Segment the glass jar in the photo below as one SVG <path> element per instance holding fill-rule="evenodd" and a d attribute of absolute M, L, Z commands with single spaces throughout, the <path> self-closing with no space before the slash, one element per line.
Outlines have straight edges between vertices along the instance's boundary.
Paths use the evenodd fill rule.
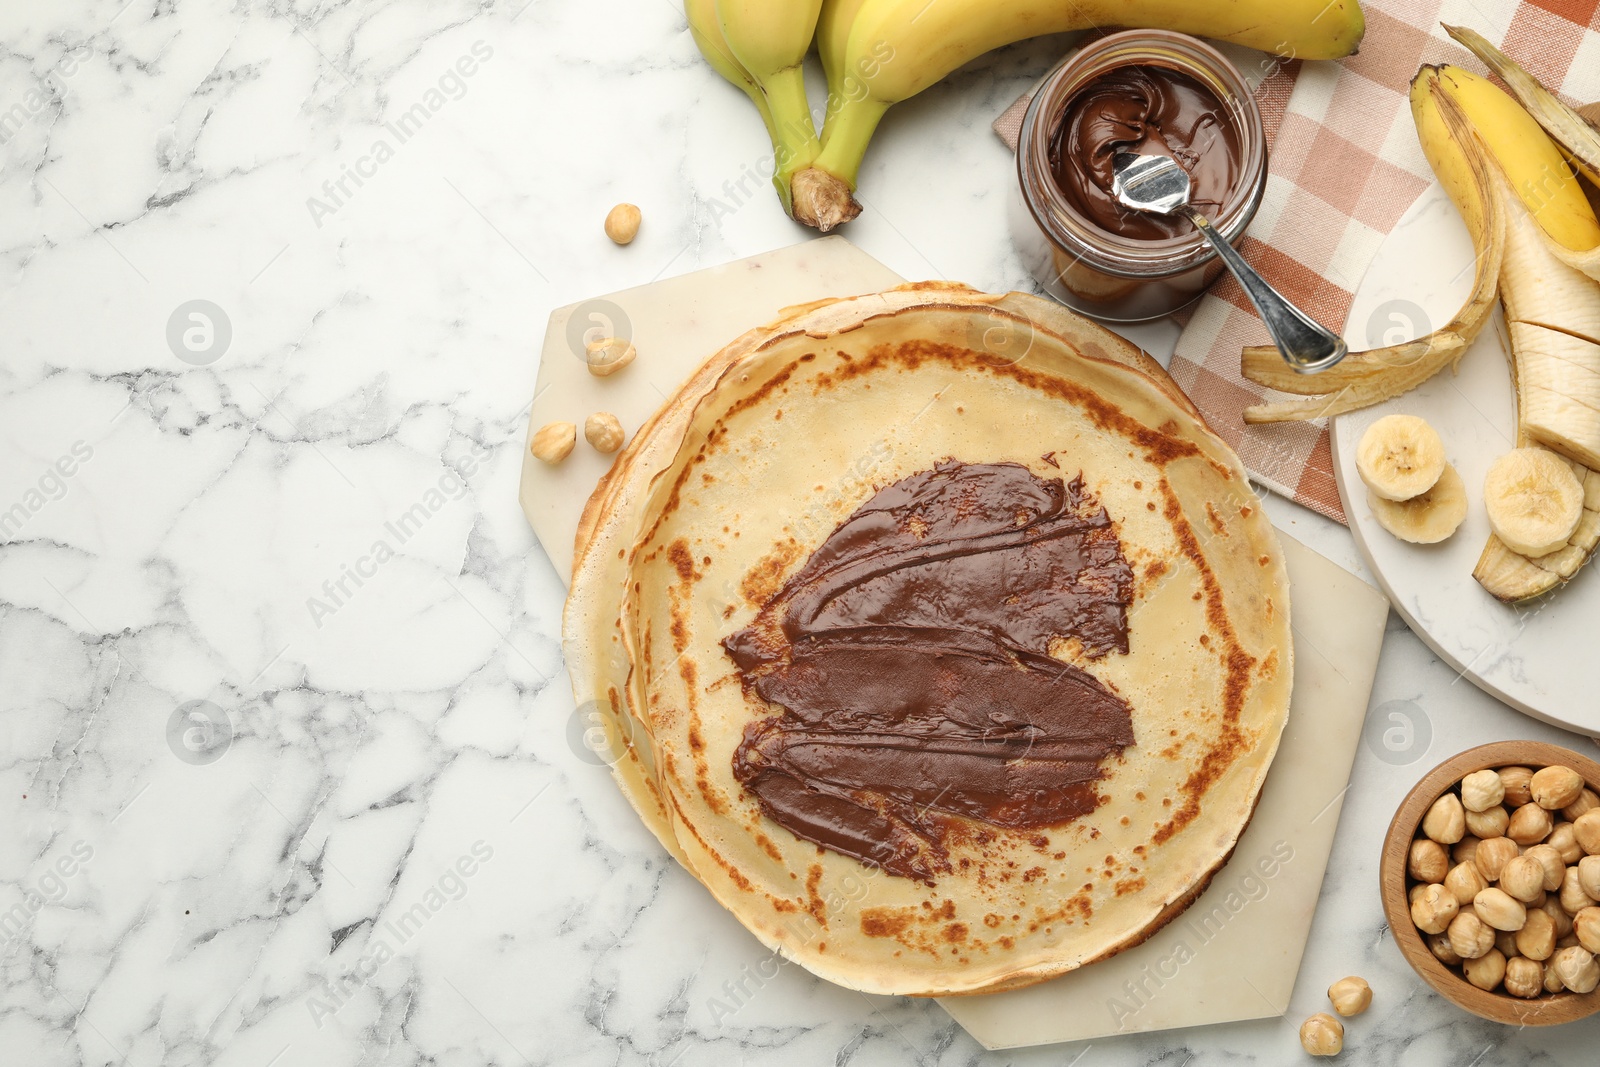
<path fill-rule="evenodd" d="M 1131 30 L 1107 35 L 1065 58 L 1045 78 L 1025 114 L 1017 149 L 1018 185 L 1009 216 L 1012 238 L 1029 272 L 1050 295 L 1076 311 L 1103 321 L 1129 323 L 1164 317 L 1195 300 L 1225 267 L 1197 230 L 1161 240 L 1127 238 L 1098 227 L 1071 205 L 1058 185 L 1050 162 L 1050 147 L 1065 110 L 1079 90 L 1110 71 L 1131 66 L 1165 68 L 1190 77 L 1215 95 L 1237 124 L 1240 155 L 1238 177 L 1219 211 L 1207 216 L 1223 237 L 1236 246 L 1253 218 L 1264 193 L 1267 173 L 1266 137 L 1257 104 L 1241 72 L 1216 49 L 1190 36 L 1163 30 Z"/>

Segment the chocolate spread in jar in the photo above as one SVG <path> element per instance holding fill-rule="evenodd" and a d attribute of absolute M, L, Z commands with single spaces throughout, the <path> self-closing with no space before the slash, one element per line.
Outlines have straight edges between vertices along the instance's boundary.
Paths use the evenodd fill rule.
<path fill-rule="evenodd" d="M 948 866 L 943 837 L 952 815 L 1010 829 L 1056 825 L 1094 809 L 1101 760 L 1133 743 L 1130 710 L 1123 700 L 1084 670 L 1047 655 L 1054 640 L 1075 639 L 1088 657 L 1127 651 L 1127 618 L 1134 579 L 1108 515 L 1083 488 L 1082 481 L 1043 480 L 1018 464 L 966 464 L 948 461 L 880 490 L 837 528 L 747 627 L 723 641 L 749 689 L 782 711 L 749 723 L 734 756 L 734 774 L 772 819 L 799 837 L 902 876 L 928 881 Z"/>
<path fill-rule="evenodd" d="M 1192 225 L 1180 215 L 1165 216 L 1130 210 L 1119 204 L 1112 193 L 1113 156 L 1118 152 L 1171 156 L 1191 175 L 1191 205 L 1213 219 L 1239 180 L 1242 152 L 1240 137 L 1233 115 L 1215 94 L 1189 75 L 1156 66 L 1136 66 L 1111 70 L 1092 81 L 1068 100 L 1050 144 L 1049 161 L 1056 182 L 1067 201 L 1092 224 L 1115 235 L 1142 240 L 1166 240 L 1194 232 Z"/>

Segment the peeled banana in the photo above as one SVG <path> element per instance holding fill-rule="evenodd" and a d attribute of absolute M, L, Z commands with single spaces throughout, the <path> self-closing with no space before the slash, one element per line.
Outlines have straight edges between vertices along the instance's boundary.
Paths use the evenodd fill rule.
<path fill-rule="evenodd" d="M 1410 97 L 1419 140 L 1429 163 L 1465 220 L 1478 255 L 1472 296 L 1450 324 L 1414 342 L 1350 356 L 1339 365 L 1313 377 L 1292 374 L 1271 346 L 1245 349 L 1241 362 L 1245 377 L 1304 398 L 1259 405 L 1245 410 L 1247 423 L 1306 419 L 1353 410 L 1400 395 L 1456 361 L 1486 323 L 1497 297 L 1504 305 L 1509 335 L 1508 353 L 1517 402 L 1517 446 L 1558 455 L 1582 490 L 1581 515 L 1560 539 L 1506 525 L 1512 544 L 1492 534 L 1473 575 L 1494 596 L 1512 602 L 1542 595 L 1573 576 L 1600 543 L 1600 287 L 1591 275 L 1590 251 L 1600 247 L 1600 225 L 1562 150 L 1525 108 L 1486 79 L 1456 67 L 1423 67 L 1413 81 Z M 1542 87 L 1479 37 L 1454 29 L 1455 36 L 1480 54 L 1540 115 Z M 1387 529 L 1416 526 L 1412 498 L 1403 509 L 1372 494 L 1373 510 Z M 1565 136 L 1576 145 L 1589 136 L 1568 124 Z M 1557 495 L 1570 518 L 1571 481 Z M 1485 486 L 1489 506 L 1506 490 Z"/>
<path fill-rule="evenodd" d="M 1583 511 L 1577 527 L 1564 544 L 1534 559 L 1515 552 L 1496 536 L 1491 535 L 1473 572 L 1474 578 L 1489 592 L 1502 600 L 1510 602 L 1525 600 L 1548 593 L 1576 574 L 1600 543 L 1600 473 L 1565 460 L 1582 484 L 1584 495 Z"/>
<path fill-rule="evenodd" d="M 1539 447 L 1516 449 L 1500 457 L 1490 466 L 1484 481 L 1484 505 L 1494 533 L 1510 551 L 1532 558 L 1544 556 L 1564 545 L 1576 529 L 1583 514 L 1584 492 L 1582 484 L 1568 463 L 1554 453 Z"/>
<path fill-rule="evenodd" d="M 1368 503 L 1373 516 L 1384 529 L 1400 539 L 1419 544 L 1432 544 L 1445 540 L 1455 532 L 1465 517 L 1467 509 L 1467 497 L 1463 481 L 1453 466 L 1446 463 L 1434 485 L 1418 496 L 1399 501 L 1385 499 L 1369 492 Z"/>
<path fill-rule="evenodd" d="M 1437 432 L 1424 420 L 1416 416 L 1393 414 L 1379 419 L 1368 427 L 1357 444 L 1356 457 L 1358 474 L 1374 496 L 1391 501 L 1405 501 L 1423 494 L 1434 486 L 1446 465 L 1444 445 Z"/>
<path fill-rule="evenodd" d="M 1133 28 L 1164 28 L 1231 42 L 1302 59 L 1339 58 L 1355 52 L 1364 31 L 1364 19 L 1356 0 L 1236 0 L 1223 4 L 1196 3 L 1192 0 L 935 0 L 827 0 L 817 44 L 830 80 L 829 113 L 822 135 L 823 147 L 810 170 L 796 172 L 793 194 L 796 218 L 810 218 L 824 232 L 860 212 L 853 195 L 862 158 L 881 118 L 889 107 L 920 93 L 966 63 L 995 48 L 1036 36 L 1110 25 Z"/>

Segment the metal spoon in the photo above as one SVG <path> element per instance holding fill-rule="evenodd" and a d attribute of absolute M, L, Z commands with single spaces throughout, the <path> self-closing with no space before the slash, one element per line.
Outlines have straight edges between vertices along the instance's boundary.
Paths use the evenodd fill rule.
<path fill-rule="evenodd" d="M 1118 152 L 1113 159 L 1113 193 L 1122 205 L 1140 211 L 1166 215 L 1177 213 L 1186 216 L 1208 241 L 1241 284 L 1260 315 L 1282 357 L 1296 372 L 1313 373 L 1334 365 L 1348 353 L 1345 342 L 1294 306 L 1253 270 L 1202 214 L 1190 205 L 1190 177 L 1172 157 Z"/>

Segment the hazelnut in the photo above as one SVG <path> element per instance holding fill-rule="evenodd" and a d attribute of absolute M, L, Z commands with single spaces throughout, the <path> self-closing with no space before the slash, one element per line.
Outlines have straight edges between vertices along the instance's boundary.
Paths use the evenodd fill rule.
<path fill-rule="evenodd" d="M 1577 993 L 1586 994 L 1593 991 L 1600 982 L 1600 966 L 1591 952 L 1583 947 L 1562 948 L 1551 957 L 1550 968 L 1556 972 L 1565 988 Z"/>
<path fill-rule="evenodd" d="M 1481 957 L 1466 961 L 1463 966 L 1465 976 L 1470 983 L 1485 991 L 1492 991 L 1500 985 L 1505 975 L 1507 967 L 1506 957 L 1497 949 L 1491 949 Z"/>
<path fill-rule="evenodd" d="M 1306 1052 L 1313 1056 L 1322 1057 L 1338 1055 L 1342 1051 L 1344 1031 L 1342 1023 L 1336 1018 L 1325 1013 L 1317 1013 L 1307 1018 L 1300 1028 L 1300 1040 Z"/>
<path fill-rule="evenodd" d="M 1559 905 L 1570 915 L 1575 915 L 1583 909 L 1594 905 L 1596 901 L 1586 893 L 1582 885 L 1577 866 L 1567 868 L 1559 894 Z"/>
<path fill-rule="evenodd" d="M 1556 891 L 1561 885 L 1566 865 L 1558 851 L 1546 842 L 1529 847 L 1522 853 L 1523 857 L 1534 859 L 1540 864 L 1543 871 L 1542 888 L 1548 891 Z"/>
<path fill-rule="evenodd" d="M 1548 811 L 1534 802 L 1517 808 L 1510 818 L 1505 833 L 1507 837 L 1521 845 L 1533 845 L 1545 839 L 1553 828 L 1553 821 Z"/>
<path fill-rule="evenodd" d="M 1408 905 L 1415 905 L 1428 889 L 1430 884 L 1418 882 L 1412 885 L 1407 892 Z"/>
<path fill-rule="evenodd" d="M 1585 856 L 1577 865 L 1579 887 L 1589 896 L 1600 901 L 1600 856 Z"/>
<path fill-rule="evenodd" d="M 1444 933 L 1461 908 L 1454 895 L 1441 884 L 1433 884 L 1424 887 L 1424 891 L 1415 898 L 1411 905 L 1411 916 L 1415 925 L 1426 934 Z"/>
<path fill-rule="evenodd" d="M 1488 882 L 1473 862 L 1463 862 L 1458 864 L 1449 871 L 1443 883 L 1455 897 L 1460 905 L 1469 905 L 1477 893 L 1488 887 Z"/>
<path fill-rule="evenodd" d="M 1531 768 L 1523 766 L 1513 766 L 1497 769 L 1504 791 L 1503 802 L 1514 807 L 1531 802 L 1530 783 L 1533 773 Z"/>
<path fill-rule="evenodd" d="M 1569 933 L 1557 939 L 1556 944 L 1556 950 L 1559 951 L 1566 948 L 1581 947 L 1580 943 L 1574 933 Z"/>
<path fill-rule="evenodd" d="M 1422 830 L 1427 837 L 1439 843 L 1449 845 L 1460 841 L 1465 836 L 1465 825 L 1464 810 L 1459 798 L 1453 793 L 1445 793 L 1434 802 L 1422 821 Z"/>
<path fill-rule="evenodd" d="M 1461 957 L 1456 953 L 1451 945 L 1448 934 L 1436 934 L 1428 936 L 1425 940 L 1430 950 L 1439 961 L 1449 966 L 1456 966 L 1462 963 Z"/>
<path fill-rule="evenodd" d="M 1561 815 L 1567 821 L 1574 821 L 1590 811 L 1600 807 L 1600 797 L 1592 789 L 1584 788 L 1578 799 L 1561 809 Z"/>
<path fill-rule="evenodd" d="M 1552 897 L 1539 907 L 1552 921 L 1554 937 L 1558 939 L 1571 933 L 1572 926 L 1570 914 L 1562 907 L 1558 899 Z"/>
<path fill-rule="evenodd" d="M 586 418 L 584 426 L 584 435 L 589 444 L 602 453 L 609 454 L 614 452 L 622 445 L 625 435 L 620 423 L 616 416 L 606 412 L 599 412 L 590 415 Z"/>
<path fill-rule="evenodd" d="M 1565 864 L 1575 864 L 1586 854 L 1576 839 L 1573 822 L 1560 822 L 1555 824 L 1545 843 L 1556 849 Z"/>
<path fill-rule="evenodd" d="M 1516 944 L 1517 932 L 1501 931 L 1496 933 L 1495 942 L 1495 949 L 1508 959 L 1516 958 L 1521 955 Z"/>
<path fill-rule="evenodd" d="M 1491 769 L 1484 769 L 1471 773 L 1464 777 L 1461 783 L 1461 799 L 1466 811 L 1480 812 L 1501 804 L 1505 794 L 1504 786 L 1497 772 Z"/>
<path fill-rule="evenodd" d="M 607 236 L 616 244 L 625 246 L 631 243 L 637 235 L 642 219 L 642 213 L 638 207 L 629 203 L 621 203 L 613 207 L 606 217 L 604 226 Z"/>
<path fill-rule="evenodd" d="M 1370 1006 L 1372 998 L 1372 991 L 1367 981 L 1358 976 L 1350 976 L 1334 982 L 1327 991 L 1329 999 L 1336 1012 L 1341 1016 L 1348 1017 L 1360 1014 Z"/>
<path fill-rule="evenodd" d="M 1502 806 L 1493 806 L 1480 812 L 1467 811 L 1464 816 L 1468 831 L 1480 838 L 1486 839 L 1503 836 L 1509 823 L 1509 813 Z"/>
<path fill-rule="evenodd" d="M 1502 869 L 1498 887 L 1524 904 L 1534 904 L 1545 891 L 1543 887 L 1545 871 L 1538 858 L 1522 855 L 1509 860 Z"/>
<path fill-rule="evenodd" d="M 1475 896 L 1472 909 L 1481 921 L 1496 930 L 1507 931 L 1516 931 L 1522 928 L 1526 920 L 1526 906 L 1501 889 L 1491 886 Z"/>
<path fill-rule="evenodd" d="M 1544 970 L 1544 980 L 1543 987 L 1547 993 L 1561 993 L 1565 988 L 1560 977 L 1552 966 L 1545 965 Z"/>
<path fill-rule="evenodd" d="M 1509 860 L 1518 856 L 1519 850 L 1516 843 L 1505 837 L 1492 837 L 1481 842 L 1474 856 L 1474 862 L 1480 872 L 1487 881 L 1492 882 L 1497 881 L 1503 868 Z"/>
<path fill-rule="evenodd" d="M 1547 809 L 1556 810 L 1571 804 L 1579 798 L 1584 788 L 1584 780 L 1574 769 L 1554 764 L 1535 772 L 1530 780 L 1530 792 L 1532 801 Z"/>
<path fill-rule="evenodd" d="M 1548 959 L 1555 950 L 1556 933 L 1554 923 L 1549 914 L 1541 909 L 1533 909 L 1528 912 L 1525 924 L 1515 935 L 1515 942 L 1519 954 L 1530 959 L 1542 961 Z"/>
<path fill-rule="evenodd" d="M 1471 863 L 1481 839 L 1473 835 L 1469 834 L 1450 848 L 1451 859 L 1455 863 Z"/>
<path fill-rule="evenodd" d="M 1447 929 L 1451 949 L 1464 960 L 1476 959 L 1490 951 L 1494 947 L 1495 930 L 1481 921 L 1473 910 L 1460 910 Z"/>
<path fill-rule="evenodd" d="M 1590 906 L 1579 910 L 1573 917 L 1573 932 L 1581 946 L 1592 952 L 1600 953 L 1600 907 Z"/>
<path fill-rule="evenodd" d="M 597 339 L 586 344 L 584 358 L 589 371 L 593 376 L 604 377 L 609 376 L 621 370 L 633 362 L 637 354 L 635 346 L 626 339 L 609 337 Z"/>
<path fill-rule="evenodd" d="M 1585 854 L 1590 855 L 1600 854 L 1600 810 L 1594 810 L 1584 814 L 1572 822 L 1574 837 Z"/>
<path fill-rule="evenodd" d="M 545 425 L 536 432 L 530 446 L 530 450 L 533 455 L 546 463 L 554 465 L 565 459 L 572 452 L 576 438 L 576 428 L 573 423 L 557 421 Z"/>
<path fill-rule="evenodd" d="M 1508 960 L 1506 964 L 1503 983 L 1505 991 L 1514 996 L 1527 999 L 1538 997 L 1544 991 L 1544 968 L 1540 961 L 1519 957 Z"/>
<path fill-rule="evenodd" d="M 1441 883 L 1449 869 L 1449 857 L 1443 846 L 1433 840 L 1422 838 L 1413 841 L 1410 847 L 1407 869 L 1412 878 L 1424 883 Z"/>

